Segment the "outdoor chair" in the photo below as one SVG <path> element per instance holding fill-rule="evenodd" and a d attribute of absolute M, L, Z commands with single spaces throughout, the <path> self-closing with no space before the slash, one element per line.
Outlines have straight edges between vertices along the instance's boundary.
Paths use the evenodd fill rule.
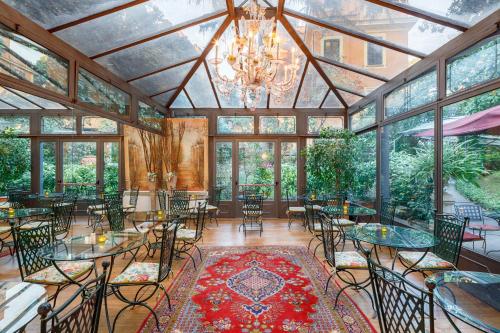
<path fill-rule="evenodd" d="M 71 229 L 72 224 L 74 220 L 74 212 L 75 210 L 77 197 L 73 195 L 73 198 L 69 197 L 64 200 L 60 203 L 54 204 L 52 208 L 53 210 L 53 218 L 51 223 L 53 234 L 55 238 L 59 237 L 62 239 L 66 238 L 69 233 Z"/>
<path fill-rule="evenodd" d="M 202 240 L 206 214 L 206 202 L 200 202 L 197 207 L 196 214 L 194 229 L 188 228 L 183 227 L 182 219 L 176 223 L 180 224 L 177 231 L 176 253 L 180 258 L 180 254 L 185 254 L 190 257 L 192 261 L 195 268 L 196 268 L 195 258 L 190 253 L 193 248 L 198 252 L 201 262 L 202 258 L 202 254 L 197 244 Z"/>
<path fill-rule="evenodd" d="M 402 275 L 405 276 L 413 272 L 419 272 L 426 276 L 425 272 L 429 271 L 452 270 L 457 269 L 458 260 L 459 260 L 465 226 L 465 221 L 458 219 L 450 219 L 445 216 L 436 216 L 434 223 L 434 236 L 440 241 L 432 248 L 432 251 L 426 252 L 400 251 L 397 255 L 402 265 L 406 268 Z"/>
<path fill-rule="evenodd" d="M 484 218 L 482 212 L 482 210 L 480 206 L 472 203 L 455 203 L 454 205 L 455 215 L 460 218 L 466 218 L 468 219 L 467 224 L 468 227 L 470 222 L 474 222 L 484 224 Z"/>
<path fill-rule="evenodd" d="M 132 188 L 130 191 L 129 201 L 128 204 L 124 204 L 123 207 L 124 211 L 127 216 L 135 212 L 138 200 L 139 192 L 139 187 L 135 188 Z"/>
<path fill-rule="evenodd" d="M 167 196 L 167 191 L 163 190 L 159 190 L 157 193 L 157 195 L 159 206 L 159 210 L 166 211 L 167 211 L 168 207 L 167 206 L 167 200 L 168 194 Z"/>
<path fill-rule="evenodd" d="M 125 214 L 124 212 L 122 198 L 120 193 L 113 193 L 111 194 L 105 194 L 105 207 L 106 215 L 109 225 L 111 231 L 125 231 Z"/>
<path fill-rule="evenodd" d="M 214 220 L 215 221 L 217 226 L 219 225 L 218 222 L 218 218 L 220 211 L 220 204 L 224 188 L 219 186 L 215 186 L 213 192 L 213 198 L 216 200 L 212 200 L 212 205 L 208 204 L 207 207 L 207 212 L 209 219 L 209 220 L 211 224 Z"/>
<path fill-rule="evenodd" d="M 286 192 L 286 197 L 287 207 L 286 214 L 288 218 L 288 228 L 290 229 L 292 223 L 294 219 L 297 219 L 301 221 L 304 228 L 305 228 L 305 207 L 295 206 L 291 206 L 290 203 L 289 191 L 287 189 Z"/>
<path fill-rule="evenodd" d="M 320 211 L 319 218 L 321 227 L 322 241 L 326 262 L 331 266 L 332 273 L 330 275 L 325 286 L 325 295 L 328 291 L 329 284 L 332 278 L 337 277 L 346 284 L 337 293 L 335 299 L 334 308 L 337 307 L 339 297 L 345 289 L 350 288 L 357 291 L 364 290 L 369 297 L 372 303 L 372 307 L 374 307 L 373 300 L 369 292 L 366 288 L 370 285 L 370 279 L 368 275 L 365 280 L 358 281 L 351 270 L 367 270 L 368 266 L 366 258 L 356 251 L 336 251 L 336 245 L 338 244 L 339 230 L 333 223 L 333 219 L 340 217 L 338 216 L 329 216 Z"/>
<path fill-rule="evenodd" d="M 56 292 L 48 299 L 53 299 L 55 306 L 57 297 L 61 290 L 75 281 L 83 281 L 91 274 L 94 266 L 93 262 L 81 261 L 62 262 L 58 264 L 59 269 L 64 272 L 64 276 L 52 263 L 52 262 L 43 258 L 39 255 L 39 251 L 45 246 L 51 244 L 54 240 L 50 224 L 44 224 L 34 228 L 28 229 L 22 229 L 13 222 L 11 222 L 12 233 L 14 241 L 18 265 L 22 281 L 25 282 L 57 287 Z"/>
<path fill-rule="evenodd" d="M 263 196 L 259 195 L 246 195 L 244 205 L 242 210 L 243 216 L 243 221 L 240 226 L 243 230 L 245 237 L 248 229 L 252 230 L 259 230 L 259 236 L 262 236 L 263 228 Z M 254 227 L 255 224 L 256 229 Z"/>
<path fill-rule="evenodd" d="M 314 202 L 306 198 L 305 203 L 305 219 L 308 231 L 312 234 L 312 236 L 308 243 L 308 250 L 310 250 L 313 241 L 316 240 L 320 242 L 317 244 L 313 252 L 315 256 L 318 247 L 322 244 L 323 240 L 322 239 L 321 224 L 318 220 L 317 212 L 314 208 Z"/>
<path fill-rule="evenodd" d="M 403 332 L 422 333 L 434 333 L 434 309 L 433 292 L 435 285 L 427 283 L 428 290 L 424 290 L 406 279 L 402 275 L 376 263 L 369 259 L 368 261 L 371 283 L 375 300 L 375 305 L 381 333 L 399 333 Z"/>
<path fill-rule="evenodd" d="M 98 277 L 84 284 L 70 297 L 66 301 L 63 305 L 56 309 L 53 309 L 50 303 L 41 304 L 38 308 L 38 313 L 41 318 L 41 333 L 53 332 L 62 333 L 71 333 L 75 332 L 96 333 L 99 331 L 99 322 L 102 305 L 106 290 L 105 285 L 107 269 L 110 263 L 105 261 L 103 264 L 103 273 Z"/>
<path fill-rule="evenodd" d="M 154 317 L 158 331 L 160 331 L 159 322 L 157 315 L 147 302 L 150 299 L 155 295 L 158 289 L 162 290 L 168 302 L 169 309 L 171 310 L 170 298 L 165 288 L 162 283 L 164 282 L 172 271 L 172 265 L 178 222 L 176 221 L 173 229 L 164 224 L 162 227 L 162 232 L 159 262 L 134 262 L 130 265 L 120 274 L 109 282 L 112 292 L 118 299 L 127 305 L 119 310 L 114 320 L 113 325 L 112 332 L 114 332 L 117 320 L 124 311 L 135 306 L 141 306 L 147 309 Z M 122 290 L 131 287 L 139 287 L 134 297 L 130 298 L 133 293 L 123 293 Z"/>

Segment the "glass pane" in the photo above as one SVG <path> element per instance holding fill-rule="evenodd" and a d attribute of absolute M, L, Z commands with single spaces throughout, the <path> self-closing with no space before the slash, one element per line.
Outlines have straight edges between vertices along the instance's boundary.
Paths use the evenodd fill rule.
<path fill-rule="evenodd" d="M 223 17 L 174 33 L 165 36 L 97 59 L 96 60 L 114 73 L 127 80 L 183 61 L 184 60 L 198 56 L 207 45 L 215 32 L 221 24 L 224 19 Z"/>
<path fill-rule="evenodd" d="M 432 102 L 437 99 L 437 74 L 435 70 L 412 80 L 396 89 L 390 93 L 385 97 L 385 115 L 388 117 L 409 111 L 415 108 Z"/>
<path fill-rule="evenodd" d="M 354 201 L 361 201 L 364 203 L 369 203 L 374 204 L 376 199 L 376 131 L 371 131 L 358 136 L 356 139 L 355 149 L 353 153 L 354 157 L 355 174 L 352 194 Z"/>
<path fill-rule="evenodd" d="M 57 153 L 56 148 L 56 142 L 42 142 L 40 145 L 41 149 L 40 158 L 41 170 L 40 183 L 41 181 L 40 188 L 43 193 L 48 192 L 56 192 L 56 157 Z"/>
<path fill-rule="evenodd" d="M 218 134 L 254 134 L 254 116 L 217 116 L 217 130 Z"/>
<path fill-rule="evenodd" d="M 340 89 L 344 88 L 362 94 L 366 95 L 377 88 L 381 86 L 384 82 L 362 75 L 356 73 L 348 70 L 325 63 L 319 62 L 320 65 L 329 78 L 332 83 L 335 87 Z"/>
<path fill-rule="evenodd" d="M 225 1 L 221 0 L 209 1 L 152 0 L 81 24 L 56 32 L 55 34 L 87 55 L 95 55 L 138 40 L 154 35 L 175 25 L 184 23 L 210 13 L 225 9 Z"/>
<path fill-rule="evenodd" d="M 463 90 L 483 82 L 495 79 L 500 76 L 500 34 L 487 39 L 460 53 L 447 61 L 446 72 L 447 78 L 447 95 Z"/>
<path fill-rule="evenodd" d="M 41 116 L 42 128 L 42 134 L 76 134 L 76 117 L 72 116 Z"/>
<path fill-rule="evenodd" d="M 443 205 L 443 212 L 457 214 L 454 204 L 468 203 L 479 206 L 485 212 L 500 211 L 500 126 L 498 119 L 500 100 L 500 88 L 447 106 L 443 108 Z M 493 219 L 484 216 L 484 224 L 497 225 Z M 432 137 L 434 133 L 427 132 L 419 134 L 425 137 Z M 471 217 L 470 225 L 480 222 L 475 217 Z M 491 247 L 486 249 L 491 251 Z"/>
<path fill-rule="evenodd" d="M 177 97 L 173 103 L 172 102 L 171 108 L 192 108 L 192 106 L 187 97 L 184 91 L 185 90 L 182 90 Z"/>
<path fill-rule="evenodd" d="M 114 191 L 118 190 L 119 180 L 119 142 L 104 142 L 104 187 L 106 192 Z"/>
<path fill-rule="evenodd" d="M 366 47 L 367 43 L 362 40 L 334 31 L 322 28 L 318 26 L 293 18 L 287 16 L 287 18 L 313 55 L 317 56 L 321 56 L 363 69 L 375 74 L 381 75 L 390 79 L 418 61 L 419 59 L 400 52 L 385 48 L 383 48 L 383 55 L 386 62 L 381 66 L 370 66 L 366 61 Z M 329 48 L 325 48 L 322 42 L 332 39 L 340 39 L 340 50 L 337 52 L 328 52 Z"/>
<path fill-rule="evenodd" d="M 66 107 L 58 103 L 33 95 L 17 90 L 10 88 L 9 87 L 10 90 L 34 103 L 39 106 L 45 109 L 67 109 Z"/>
<path fill-rule="evenodd" d="M 381 187 L 383 200 L 391 201 L 397 206 L 396 217 L 407 221 L 413 225 L 428 229 L 433 215 L 434 205 L 434 137 L 423 137 L 418 133 L 434 130 L 434 112 L 430 111 L 386 126 L 382 128 L 381 154 Z"/>
<path fill-rule="evenodd" d="M 259 184 L 259 191 L 266 196 L 266 200 L 274 200 L 274 187 L 275 182 L 274 169 L 275 160 L 274 149 L 275 145 L 274 142 L 240 142 L 238 156 L 239 183 L 240 189 L 244 189 L 245 186 Z"/>
<path fill-rule="evenodd" d="M 189 71 L 192 67 L 195 61 L 189 63 L 166 70 L 150 76 L 148 76 L 142 79 L 131 81 L 132 84 L 140 89 L 148 95 L 153 95 L 163 91 L 169 90 L 174 88 L 180 85 L 182 81 L 186 76 Z"/>
<path fill-rule="evenodd" d="M 31 140 L 28 138 L 13 138 L 9 136 L 0 135 L 0 147 L 2 147 L 2 152 L 0 155 L 0 174 L 2 175 L 0 178 L 0 193 L 6 195 L 8 189 L 12 188 L 30 190 L 31 188 Z"/>
<path fill-rule="evenodd" d="M 449 0 L 432 1 L 426 0 L 408 0 L 407 4 L 426 11 L 432 13 L 448 17 L 452 19 L 473 25 L 500 8 L 500 2 L 496 1 L 470 0 L 463 1 Z"/>
<path fill-rule="evenodd" d="M 301 89 L 299 97 L 296 106 L 298 108 L 318 108 L 320 105 L 329 88 L 325 81 L 323 79 L 312 64 L 309 64 L 307 70 Z"/>
<path fill-rule="evenodd" d="M 287 192 L 289 200 L 293 200 L 297 198 L 297 142 L 282 142 L 281 145 L 281 200 L 286 200 L 287 196 Z"/>
<path fill-rule="evenodd" d="M 157 130 L 161 130 L 161 123 L 165 117 L 165 115 L 149 105 L 139 101 L 139 107 L 138 120 L 140 124 L 153 128 Z"/>
<path fill-rule="evenodd" d="M 343 108 L 343 106 L 335 94 L 331 91 L 330 91 L 327 98 L 323 104 L 322 108 Z"/>
<path fill-rule="evenodd" d="M 284 50 L 291 50 L 295 49 L 296 53 L 299 58 L 299 63 L 300 67 L 296 74 L 296 78 L 293 82 L 293 86 L 289 90 L 287 94 L 281 98 L 277 98 L 275 95 L 271 94 L 270 104 L 270 108 L 292 108 L 294 101 L 300 82 L 301 77 L 302 77 L 306 61 L 306 57 L 298 47 L 285 29 L 282 24 L 277 24 L 277 33 L 280 38 L 280 42 Z M 276 77 L 277 82 L 284 82 L 284 76 L 281 70 Z M 281 56 L 286 56 L 286 53 Z"/>
<path fill-rule="evenodd" d="M 162 105 L 166 105 L 174 93 L 175 93 L 176 89 L 174 89 L 153 97 L 153 99 Z"/>
<path fill-rule="evenodd" d="M 6 3 L 47 29 L 80 19 L 118 6 L 131 1 L 129 0 L 81 0 L 77 1 L 71 0 L 60 0 L 54 2 L 27 0 L 5 0 Z"/>
<path fill-rule="evenodd" d="M 20 109 L 40 109 L 39 107 L 33 104 L 24 98 L 21 97 L 15 94 L 9 90 L 4 88 L 0 86 L 0 100 L 13 106 Z"/>
<path fill-rule="evenodd" d="M 344 127 L 344 122 L 343 117 L 337 116 L 308 116 L 308 134 L 319 134 L 322 129 L 330 128 L 333 129 L 340 129 Z"/>
<path fill-rule="evenodd" d="M 232 172 L 232 142 L 216 142 L 216 185 L 223 188 L 221 195 L 221 200 L 232 201 L 232 185 L 233 181 Z"/>
<path fill-rule="evenodd" d="M 217 108 L 218 106 L 207 74 L 206 69 L 204 65 L 200 65 L 196 72 L 186 85 L 186 89 L 195 107 L 200 108 Z"/>
<path fill-rule="evenodd" d="M 259 134 L 296 134 L 296 116 L 260 116 L 259 119 Z"/>
<path fill-rule="evenodd" d="M 12 110 L 16 109 L 16 108 L 12 106 L 1 101 L 0 102 L 0 109 L 8 110 Z"/>
<path fill-rule="evenodd" d="M 362 99 L 362 97 L 356 95 L 343 91 L 339 90 L 339 93 L 347 104 L 350 106 Z"/>
<path fill-rule="evenodd" d="M 0 116 L 0 133 L 7 133 L 5 132 L 16 134 L 30 134 L 30 116 Z"/>
<path fill-rule="evenodd" d="M 302 13 L 308 13 L 316 18 L 324 20 L 327 22 L 378 38 L 385 39 L 398 45 L 412 49 L 426 54 L 430 53 L 460 34 L 460 31 L 450 28 L 382 6 L 362 0 L 343 0 L 320 2 L 305 0 L 300 0 L 296 1 L 286 1 L 284 6 Z"/>
<path fill-rule="evenodd" d="M 362 128 L 366 127 L 375 123 L 376 119 L 376 104 L 377 103 L 373 102 L 363 108 L 358 112 L 350 116 L 350 124 L 351 130 L 355 131 Z"/>
<path fill-rule="evenodd" d="M 17 33 L 0 24 L 0 54 L 0 65 L 2 72 L 16 78 L 30 82 L 36 85 L 63 95 L 68 95 L 68 61 Z"/>
<path fill-rule="evenodd" d="M 71 186 L 71 184 L 88 185 L 96 185 L 96 142 L 63 142 L 63 175 L 64 187 Z"/>
<path fill-rule="evenodd" d="M 105 118 L 94 116 L 82 116 L 82 134 L 117 134 L 118 130 L 118 126 L 116 122 L 112 120 Z"/>
<path fill-rule="evenodd" d="M 78 78 L 78 97 L 81 101 L 101 108 L 105 111 L 123 115 L 129 115 L 131 99 L 129 94 L 111 85 L 80 67 Z"/>

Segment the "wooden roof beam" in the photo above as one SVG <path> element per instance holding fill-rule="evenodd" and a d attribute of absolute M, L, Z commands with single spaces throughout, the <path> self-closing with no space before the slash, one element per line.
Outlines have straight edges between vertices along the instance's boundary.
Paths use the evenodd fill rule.
<path fill-rule="evenodd" d="M 389 79 L 383 76 L 376 74 L 370 72 L 360 68 L 347 64 L 334 60 L 321 56 L 316 56 L 315 58 L 320 61 L 337 67 L 342 68 L 355 73 L 369 77 L 373 79 L 385 82 L 389 82 Z"/>
<path fill-rule="evenodd" d="M 435 23 L 458 30 L 463 32 L 470 28 L 470 25 L 464 23 L 444 16 L 432 13 L 427 11 L 421 10 L 405 3 L 388 0 L 365 0 L 375 4 L 381 6 L 394 10 L 429 21 Z"/>
<path fill-rule="evenodd" d="M 284 14 L 298 19 L 318 26 L 327 29 L 339 32 L 350 36 L 356 38 L 394 50 L 403 53 L 414 56 L 418 58 L 424 58 L 427 54 L 402 46 L 398 45 L 389 41 L 377 38 L 368 34 L 361 32 L 345 27 L 339 25 L 334 23 L 328 22 L 324 20 L 318 19 L 311 16 L 294 11 L 285 9 Z"/>
<path fill-rule="evenodd" d="M 225 31 L 229 25 L 230 25 L 234 18 L 230 15 L 228 15 L 222 24 L 215 33 L 212 37 L 210 41 L 197 60 L 180 85 L 175 92 L 171 97 L 166 106 L 168 109 L 173 102 L 194 74 L 198 68 L 204 61 L 211 50 L 216 40 L 218 40 Z"/>
<path fill-rule="evenodd" d="M 189 63 L 198 59 L 198 56 L 192 58 L 190 58 L 178 63 L 161 68 L 145 74 L 138 76 L 128 80 L 126 81 L 129 83 L 133 81 L 137 80 L 156 74 L 173 68 Z"/>
<path fill-rule="evenodd" d="M 93 14 L 73 21 L 56 26 L 52 28 L 48 29 L 48 32 L 53 33 L 84 23 L 116 12 L 138 5 L 150 1 L 148 0 L 135 0 L 124 4 L 108 9 L 104 11 Z"/>
<path fill-rule="evenodd" d="M 338 91 L 329 78 L 318 63 L 318 62 L 311 53 L 300 37 L 284 15 L 282 15 L 278 18 L 297 45 L 302 51 L 307 58 L 310 63 L 314 66 L 317 71 L 330 88 L 335 94 L 344 107 L 347 109 L 348 105 Z M 285 0 L 280 0 L 281 2 Z"/>
<path fill-rule="evenodd" d="M 217 103 L 219 109 L 220 108 L 221 108 L 220 100 L 219 100 L 215 85 L 214 84 L 212 80 L 212 77 L 207 63 L 205 59 L 204 61 L 203 61 L 206 72 L 210 82 L 211 87 Z"/>
<path fill-rule="evenodd" d="M 108 55 L 114 53 L 151 41 L 182 30 L 204 23 L 212 20 L 226 15 L 228 13 L 224 10 L 214 12 L 195 19 L 183 23 L 169 28 L 148 37 L 140 39 L 135 41 L 100 53 L 89 57 L 94 60 Z"/>

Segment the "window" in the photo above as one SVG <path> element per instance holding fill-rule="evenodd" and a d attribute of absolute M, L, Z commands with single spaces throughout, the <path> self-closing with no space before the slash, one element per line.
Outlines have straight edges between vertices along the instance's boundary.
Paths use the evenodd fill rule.
<path fill-rule="evenodd" d="M 385 96 L 385 114 L 387 118 L 398 114 L 407 112 L 423 105 L 433 102 L 437 100 L 437 74 L 435 69 L 430 72 L 412 80 L 397 88 L 389 94 Z"/>
<path fill-rule="evenodd" d="M 355 174 L 352 193 L 353 199 L 356 201 L 360 201 L 374 203 L 376 198 L 376 133 L 378 133 L 374 130 L 357 136 L 357 139 L 353 153 L 354 157 Z"/>
<path fill-rule="evenodd" d="M 369 66 L 383 66 L 385 65 L 384 56 L 384 49 L 382 46 L 375 44 L 366 42 L 366 65 Z"/>
<path fill-rule="evenodd" d="M 430 111 L 382 127 L 381 146 L 381 187 L 383 200 L 390 200 L 397 206 L 396 217 L 421 228 L 428 228 L 433 215 L 434 205 L 434 138 L 423 136 L 424 131 L 434 132 L 434 111 Z"/>
<path fill-rule="evenodd" d="M 495 79 L 500 76 L 500 33 L 489 38 L 460 53 L 447 61 L 446 70 L 447 95 L 463 90 L 483 82 Z"/>
<path fill-rule="evenodd" d="M 162 126 L 161 127 L 161 122 L 165 117 L 165 115 L 149 105 L 139 101 L 139 106 L 138 119 L 139 123 L 146 126 L 157 130 L 161 130 Z"/>
<path fill-rule="evenodd" d="M 24 80 L 41 87 L 63 95 L 68 95 L 68 61 L 21 35 L 0 24 L 0 33 L 2 36 L 0 39 L 0 72 L 18 79 Z"/>
<path fill-rule="evenodd" d="M 42 134 L 76 134 L 76 117 L 72 116 L 41 116 L 42 128 Z"/>
<path fill-rule="evenodd" d="M 262 134 L 296 134 L 296 116 L 260 116 L 259 119 L 259 132 Z"/>
<path fill-rule="evenodd" d="M 7 194 L 7 189 L 12 188 L 30 190 L 31 186 L 31 140 L 27 138 L 19 138 L 5 137 L 0 134 L 0 145 L 4 152 L 0 156 L 0 174 L 2 175 L 0 178 L 0 193 Z"/>
<path fill-rule="evenodd" d="M 119 142 L 104 142 L 104 184 L 106 192 L 117 191 L 119 186 Z"/>
<path fill-rule="evenodd" d="M 254 134 L 254 116 L 217 116 L 217 132 L 220 134 Z"/>
<path fill-rule="evenodd" d="M 498 121 L 498 111 L 500 104 L 500 88 L 447 106 L 443 108 L 443 123 L 442 127 L 443 139 L 443 212 L 448 213 L 455 213 L 454 204 L 458 202 L 466 202 L 475 204 L 487 211 L 500 211 L 500 127 Z M 432 136 L 432 132 L 426 132 L 421 135 Z M 485 216 L 486 222 L 494 222 Z"/>
<path fill-rule="evenodd" d="M 232 200 L 232 142 L 216 142 L 216 186 L 222 188 L 221 195 L 221 200 L 229 201 Z"/>
<path fill-rule="evenodd" d="M 82 134 L 117 134 L 118 131 L 117 124 L 115 121 L 105 118 L 94 116 L 82 116 Z"/>
<path fill-rule="evenodd" d="M 0 133 L 10 132 L 14 134 L 30 134 L 30 116 L 0 116 Z"/>
<path fill-rule="evenodd" d="M 354 114 L 350 115 L 350 122 L 351 130 L 355 131 L 366 127 L 375 123 L 376 119 L 376 104 L 377 103 L 373 102 L 363 108 L 358 112 Z"/>
<path fill-rule="evenodd" d="M 321 129 L 328 128 L 343 128 L 343 117 L 337 116 L 308 116 L 308 134 L 320 134 Z"/>
<path fill-rule="evenodd" d="M 281 142 L 281 199 L 286 200 L 288 195 L 289 200 L 295 200 L 297 197 L 297 142 Z"/>
<path fill-rule="evenodd" d="M 104 81 L 82 68 L 80 68 L 78 78 L 78 99 L 83 102 L 93 105 L 102 109 L 107 112 L 123 115 L 127 115 L 129 114 L 131 99 L 129 94 L 119 89 Z"/>
<path fill-rule="evenodd" d="M 341 51 L 341 39 L 337 37 L 338 38 L 332 37 L 328 37 L 323 40 L 323 56 L 330 59 L 337 61 L 340 61 L 342 56 Z"/>

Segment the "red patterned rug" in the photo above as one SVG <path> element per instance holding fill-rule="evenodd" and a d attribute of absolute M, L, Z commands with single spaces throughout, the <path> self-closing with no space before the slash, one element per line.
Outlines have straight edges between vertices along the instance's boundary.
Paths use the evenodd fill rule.
<path fill-rule="evenodd" d="M 333 302 L 338 289 L 335 284 L 331 282 L 328 294 L 324 295 L 324 288 L 328 275 L 322 264 L 304 247 L 290 246 L 268 246 L 264 247 L 202 247 L 204 261 L 196 271 L 190 261 L 178 275 L 169 290 L 172 302 L 172 311 L 169 311 L 166 299 L 160 300 L 155 309 L 160 319 L 161 332 L 195 333 L 218 332 L 231 333 L 235 332 L 254 333 L 295 332 L 299 333 L 366 332 L 375 332 L 375 330 L 354 302 L 344 295 L 340 298 L 338 308 L 333 310 Z M 138 332 L 156 332 L 156 326 L 153 318 L 148 317 Z"/>

